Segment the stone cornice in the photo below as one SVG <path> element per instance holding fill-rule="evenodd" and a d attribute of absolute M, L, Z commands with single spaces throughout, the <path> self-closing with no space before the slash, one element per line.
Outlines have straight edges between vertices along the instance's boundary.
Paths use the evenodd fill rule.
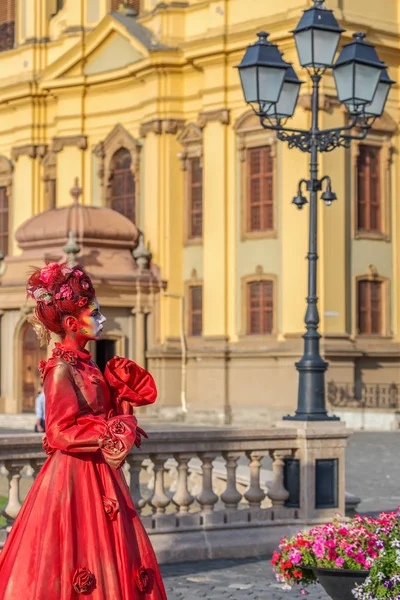
<path fill-rule="evenodd" d="M 319 97 L 319 110 L 326 112 L 331 112 L 333 108 L 337 108 L 341 106 L 338 98 L 322 94 Z M 298 106 L 302 108 L 307 111 L 311 111 L 311 94 L 302 94 L 299 98 L 298 102 Z"/>
<path fill-rule="evenodd" d="M 218 109 L 209 111 L 200 112 L 198 116 L 198 125 L 203 129 L 208 123 L 213 122 L 218 122 L 224 125 L 229 125 L 230 121 L 230 110 L 225 108 Z"/>
<path fill-rule="evenodd" d="M 73 136 L 66 136 L 54 137 L 52 141 L 52 151 L 56 153 L 62 151 L 65 146 L 74 146 L 82 150 L 86 150 L 87 146 L 87 137 L 82 135 L 77 135 Z"/>
<path fill-rule="evenodd" d="M 16 146 L 11 149 L 11 156 L 13 161 L 17 161 L 20 156 L 28 156 L 33 159 L 36 158 L 37 154 L 37 148 L 39 147 L 33 144 L 24 144 L 26 145 Z"/>
<path fill-rule="evenodd" d="M 154 119 L 141 124 L 140 129 L 140 137 L 146 137 L 148 133 L 153 133 L 157 135 L 164 133 L 176 135 L 179 131 L 183 129 L 185 125 L 185 121 L 182 119 L 176 119 L 168 118 L 166 119 Z"/>

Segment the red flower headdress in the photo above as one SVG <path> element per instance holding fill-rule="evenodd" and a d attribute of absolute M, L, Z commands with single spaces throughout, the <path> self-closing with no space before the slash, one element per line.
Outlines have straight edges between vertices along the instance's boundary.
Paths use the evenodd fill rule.
<path fill-rule="evenodd" d="M 89 278 L 80 267 L 70 267 L 65 263 L 57 263 L 53 262 L 46 265 L 42 268 L 35 269 L 29 279 L 27 285 L 27 295 L 36 301 L 37 305 L 41 305 L 45 308 L 50 307 L 61 312 L 69 312 L 70 308 L 83 308 L 89 303 L 89 299 L 94 296 L 94 290 L 91 282 Z M 51 331 L 43 322 L 43 316 L 41 319 L 37 309 L 36 314 L 28 319 L 35 331 L 40 341 L 41 346 L 48 345 L 50 341 Z"/>

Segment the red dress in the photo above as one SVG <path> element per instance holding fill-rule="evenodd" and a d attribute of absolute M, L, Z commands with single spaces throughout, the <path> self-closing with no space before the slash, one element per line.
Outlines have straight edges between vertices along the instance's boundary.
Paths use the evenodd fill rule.
<path fill-rule="evenodd" d="M 46 402 L 46 435 L 44 445 L 49 457 L 37 477 L 14 524 L 0 556 L 0 600 L 77 600 L 85 598 L 96 600 L 166 600 L 166 595 L 152 546 L 132 502 L 122 469 L 112 469 L 103 458 L 111 439 L 116 447 L 131 447 L 136 435 L 136 420 L 128 406 L 129 401 L 136 405 L 154 401 L 156 395 L 151 376 L 129 360 L 113 359 L 107 378 L 114 387 L 110 388 L 88 352 L 68 352 L 59 345 L 44 368 L 44 387 Z M 99 449 L 99 438 L 105 440 L 103 448 Z M 131 381 L 138 383 L 133 390 L 129 386 Z"/>

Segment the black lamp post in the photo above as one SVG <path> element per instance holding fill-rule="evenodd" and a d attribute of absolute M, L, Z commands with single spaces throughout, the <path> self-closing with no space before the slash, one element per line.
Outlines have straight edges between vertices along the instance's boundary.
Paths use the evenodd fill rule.
<path fill-rule="evenodd" d="M 307 308 L 305 317 L 304 354 L 296 366 L 299 373 L 298 405 L 295 415 L 284 418 L 302 421 L 323 421 L 338 418 L 328 416 L 325 399 L 325 372 L 328 366 L 320 354 L 319 315 L 317 305 L 317 196 L 326 181 L 326 188 L 320 196 L 328 207 L 336 198 L 329 176 L 318 178 L 318 152 L 329 152 L 340 146 L 349 147 L 352 139 L 364 139 L 376 118 L 382 115 L 390 88 L 394 82 L 388 76 L 385 64 L 380 61 L 374 47 L 365 41 L 365 34 L 355 33 L 352 41 L 343 47 L 335 64 L 334 59 L 343 30 L 338 24 L 332 11 L 325 8 L 323 0 L 314 0 L 313 6 L 304 12 L 293 33 L 301 66 L 306 68 L 312 81 L 312 98 L 311 105 L 312 121 L 310 130 L 294 129 L 285 127 L 286 120 L 293 116 L 301 84 L 291 66 L 283 60 L 277 46 L 268 41 L 266 33 L 258 33 L 259 40 L 248 48 L 238 68 L 245 98 L 259 117 L 262 127 L 275 131 L 278 138 L 288 144 L 310 154 L 310 175 L 308 180 L 301 180 L 293 202 L 300 210 L 308 202 L 302 191 L 304 185 L 309 194 L 310 211 L 309 216 L 308 284 Z M 330 67 L 333 71 L 339 100 L 346 105 L 349 115 L 348 124 L 341 127 L 319 130 L 319 87 L 322 74 Z"/>

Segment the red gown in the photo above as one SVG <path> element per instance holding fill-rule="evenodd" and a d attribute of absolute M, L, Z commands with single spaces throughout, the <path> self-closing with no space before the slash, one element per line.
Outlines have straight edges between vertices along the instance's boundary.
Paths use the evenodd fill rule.
<path fill-rule="evenodd" d="M 129 409 L 118 410 L 117 406 L 136 399 L 136 405 L 154 401 L 155 396 L 153 387 L 145 384 L 144 398 L 134 389 L 131 396 L 127 384 L 127 365 L 133 366 L 135 372 L 147 373 L 130 361 L 116 359 L 111 379 L 120 377 L 125 381 L 122 396 L 119 390 L 110 388 L 88 352 L 68 352 L 59 345 L 44 368 L 44 387 L 46 402 L 46 436 L 44 446 L 49 456 L 34 483 L 13 526 L 0 556 L 0 600 L 77 600 L 85 598 L 95 600 L 166 600 L 166 595 L 153 549 L 146 532 L 133 505 L 122 469 L 113 469 L 105 462 L 103 450 L 99 448 L 99 438 L 107 436 L 112 423 L 116 441 L 131 447 L 135 436 L 136 420 Z M 146 393 L 154 397 L 146 400 Z M 126 413 L 119 417 L 116 413 Z"/>

